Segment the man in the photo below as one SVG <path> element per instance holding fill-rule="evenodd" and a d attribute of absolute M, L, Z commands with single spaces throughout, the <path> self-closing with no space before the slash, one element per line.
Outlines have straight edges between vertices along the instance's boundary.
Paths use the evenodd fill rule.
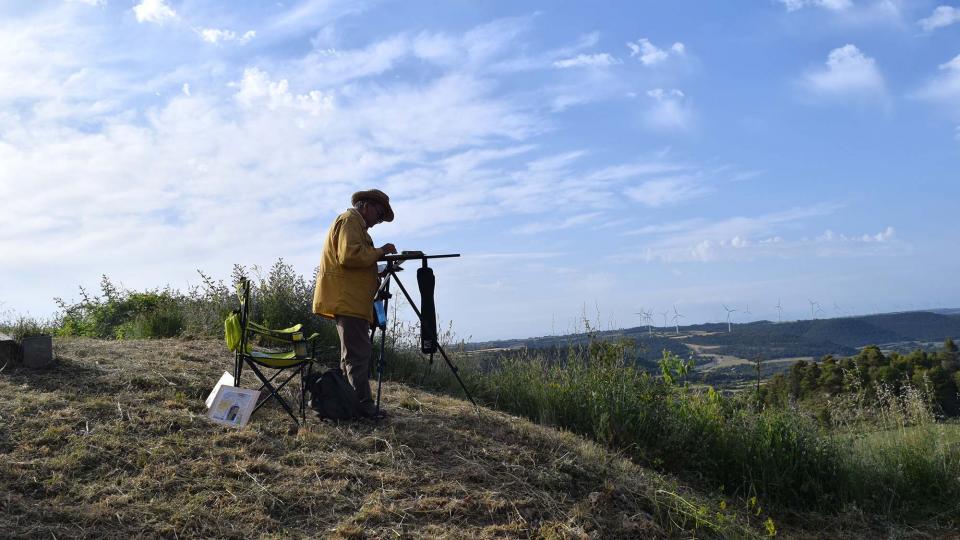
<path fill-rule="evenodd" d="M 370 328 L 375 320 L 373 301 L 379 285 L 377 260 L 385 255 L 397 253 L 391 242 L 376 249 L 367 230 L 380 223 L 393 221 L 394 215 L 387 195 L 380 190 L 372 189 L 353 193 L 351 200 L 353 206 L 338 216 L 330 227 L 325 240 L 313 300 L 313 313 L 335 320 L 341 345 L 341 368 L 354 388 L 360 401 L 360 413 L 370 418 L 376 411 L 369 384 L 370 363 L 372 350 Z"/>

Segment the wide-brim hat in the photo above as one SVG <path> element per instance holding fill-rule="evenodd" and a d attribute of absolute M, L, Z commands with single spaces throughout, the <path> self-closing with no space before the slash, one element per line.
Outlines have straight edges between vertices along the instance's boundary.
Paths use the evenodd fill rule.
<path fill-rule="evenodd" d="M 383 206 L 385 210 L 384 219 L 385 222 L 392 222 L 394 218 L 394 212 L 390 204 L 388 195 L 377 189 L 370 189 L 372 190 L 359 191 L 353 194 L 351 198 L 351 204 L 355 204 L 361 200 L 372 201 L 377 203 Z"/>

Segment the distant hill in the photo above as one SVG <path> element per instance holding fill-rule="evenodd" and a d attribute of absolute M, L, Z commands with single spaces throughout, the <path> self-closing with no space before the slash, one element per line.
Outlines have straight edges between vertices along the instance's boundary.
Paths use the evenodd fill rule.
<path fill-rule="evenodd" d="M 655 363 L 664 349 L 684 357 L 697 357 L 698 353 L 689 345 L 709 347 L 709 353 L 748 358 L 760 357 L 765 360 L 808 356 L 817 358 L 825 355 L 846 356 L 856 354 L 859 348 L 872 344 L 889 345 L 893 348 L 914 348 L 924 343 L 941 342 L 949 337 L 960 338 L 960 309 L 943 309 L 936 312 L 924 311 L 880 314 L 865 316 L 793 321 L 778 323 L 762 321 L 732 325 L 732 331 L 728 333 L 726 323 L 715 323 L 681 326 L 679 337 L 674 329 L 654 328 L 652 335 L 645 326 L 616 330 L 521 339 L 499 340 L 467 344 L 469 350 L 492 349 L 548 349 L 561 350 L 565 347 L 587 343 L 591 338 L 606 340 L 631 339 L 636 343 L 638 363 Z"/>
<path fill-rule="evenodd" d="M 665 350 L 684 357 L 691 356 L 691 350 L 680 340 L 661 333 L 650 332 L 645 326 L 620 330 L 598 332 L 593 334 L 581 333 L 558 336 L 545 336 L 522 339 L 499 340 L 470 343 L 464 347 L 469 351 L 494 351 L 498 354 L 521 354 L 525 350 L 534 350 L 550 359 L 559 359 L 565 357 L 569 347 L 585 346 L 592 339 L 599 339 L 607 341 L 628 340 L 634 344 L 633 351 L 635 363 L 654 368 Z"/>

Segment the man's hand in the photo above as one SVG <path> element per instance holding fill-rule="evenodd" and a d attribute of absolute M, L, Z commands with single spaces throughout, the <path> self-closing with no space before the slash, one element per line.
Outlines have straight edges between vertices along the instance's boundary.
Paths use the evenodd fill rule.
<path fill-rule="evenodd" d="M 380 247 L 381 252 L 381 256 L 398 253 L 395 247 L 392 243 L 387 243 Z"/>

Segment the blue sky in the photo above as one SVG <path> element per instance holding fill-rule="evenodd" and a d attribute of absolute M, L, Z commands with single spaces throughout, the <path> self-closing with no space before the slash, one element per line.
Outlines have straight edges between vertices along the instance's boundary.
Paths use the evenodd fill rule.
<path fill-rule="evenodd" d="M 659 314 L 676 306 L 686 323 L 725 320 L 724 304 L 738 309 L 733 320 L 776 319 L 779 300 L 785 318 L 809 318 L 813 299 L 827 316 L 960 305 L 957 206 L 960 184 L 960 4 L 918 0 L 758 0 L 747 2 L 479 2 L 353 1 L 221 2 L 194 0 L 53 0 L 3 3 L 0 15 L 0 311 L 45 317 L 55 312 L 54 297 L 76 298 L 79 284 L 95 291 L 102 273 L 131 289 L 197 284 L 196 269 L 226 279 L 233 263 L 267 267 L 280 257 L 311 276 L 327 226 L 356 190 L 378 186 L 393 199 L 397 220 L 371 230 L 376 241 L 433 253 L 460 252 L 463 258 L 436 262 L 439 315 L 463 338 L 486 339 L 540 335 L 577 330 L 584 315 L 601 328 L 639 326 L 641 307 Z"/>

